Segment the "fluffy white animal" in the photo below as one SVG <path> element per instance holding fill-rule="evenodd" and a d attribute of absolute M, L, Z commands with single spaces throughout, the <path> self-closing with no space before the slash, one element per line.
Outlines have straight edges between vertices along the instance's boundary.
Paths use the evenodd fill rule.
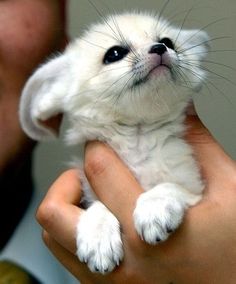
<path fill-rule="evenodd" d="M 191 93 L 200 88 L 204 81 L 205 73 L 200 64 L 208 50 L 208 36 L 203 30 L 185 30 L 174 27 L 164 20 L 147 13 L 129 13 L 108 17 L 103 23 L 92 25 L 84 35 L 70 44 L 64 53 L 41 66 L 30 78 L 23 91 L 20 107 L 20 118 L 23 128 L 30 137 L 40 140 L 53 136 L 53 131 L 44 127 L 42 122 L 59 113 L 67 114 L 69 125 L 65 140 L 69 144 L 78 144 L 97 139 L 110 145 L 129 167 L 145 191 L 138 199 L 133 215 L 134 225 L 141 238 L 150 244 L 156 244 L 167 239 L 170 233 L 178 227 L 183 219 L 185 210 L 200 201 L 204 186 L 190 146 L 182 138 L 185 129 L 184 120 L 186 107 L 191 99 Z M 89 207 L 79 220 L 77 234 L 77 254 L 80 260 L 86 262 L 91 270 L 103 273 L 110 272 L 124 258 L 119 223 L 115 216 L 99 201 L 91 190 L 87 182 L 84 182 L 84 199 L 90 203 Z"/>

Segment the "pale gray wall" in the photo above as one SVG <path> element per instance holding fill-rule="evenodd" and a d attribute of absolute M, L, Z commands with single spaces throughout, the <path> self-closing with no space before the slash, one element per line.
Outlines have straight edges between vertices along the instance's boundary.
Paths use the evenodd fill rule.
<path fill-rule="evenodd" d="M 221 79 L 215 75 L 211 78 L 210 91 L 206 88 L 199 94 L 195 95 L 195 102 L 199 115 L 215 137 L 232 157 L 236 160 L 236 86 L 236 70 L 232 70 L 236 65 L 236 0 L 207 0 L 203 1 L 183 0 L 171 0 L 163 15 L 170 17 L 180 12 L 173 22 L 180 24 L 188 10 L 192 8 L 184 27 L 190 27 L 201 28 L 218 20 L 215 24 L 209 25 L 206 29 L 212 38 L 217 38 L 227 36 L 228 38 L 212 41 L 211 45 L 212 51 L 221 49 L 223 52 L 213 52 L 209 60 L 221 63 L 232 68 L 223 67 L 216 64 L 208 64 L 208 67 L 214 72 L 228 79 Z M 46 143 L 39 146 L 35 154 L 35 176 L 39 187 L 45 189 L 66 166 L 64 162 L 68 161 L 71 153 L 63 148 L 61 141 L 51 143 Z M 80 35 L 83 29 L 91 22 L 100 20 L 98 14 L 90 4 L 88 0 L 70 0 L 69 13 L 69 29 L 72 37 Z M 106 14 L 109 9 L 117 11 L 129 9 L 137 9 L 160 10 L 163 5 L 164 1 L 160 0 L 131 0 L 127 1 L 123 0 L 91 0 L 96 4 L 101 12 Z M 225 51 L 234 49 L 234 52 Z M 213 85 L 217 86 L 214 89 Z"/>

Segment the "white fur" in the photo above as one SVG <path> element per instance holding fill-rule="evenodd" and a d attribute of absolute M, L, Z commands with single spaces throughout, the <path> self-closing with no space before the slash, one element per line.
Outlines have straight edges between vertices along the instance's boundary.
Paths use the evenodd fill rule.
<path fill-rule="evenodd" d="M 96 139 L 108 143 L 119 155 L 130 168 L 146 192 L 139 197 L 134 214 L 134 223 L 138 233 L 147 243 L 154 244 L 167 238 L 171 231 L 175 230 L 182 221 L 186 208 L 197 203 L 201 198 L 203 187 L 198 167 L 193 157 L 191 148 L 182 138 L 185 129 L 184 122 L 184 112 L 191 98 L 191 91 L 199 89 L 205 77 L 204 71 L 200 66 L 202 60 L 207 51 L 207 34 L 200 30 L 181 30 L 171 26 L 163 20 L 158 20 L 150 14 L 129 13 L 108 18 L 108 24 L 95 24 L 80 38 L 71 43 L 64 54 L 50 61 L 38 69 L 29 80 L 24 89 L 20 106 L 20 117 L 23 128 L 31 137 L 39 140 L 51 135 L 53 131 L 42 126 L 43 121 L 58 113 L 62 112 L 67 115 L 70 125 L 66 135 L 66 143 L 77 144 Z M 88 184 L 84 181 L 84 196 L 92 205 L 80 218 L 77 230 L 77 254 L 81 261 L 87 262 L 90 270 L 105 273 L 112 270 L 123 257 L 119 225 L 117 220 L 101 203 L 97 201 Z M 124 46 L 128 44 L 133 49 L 122 60 L 109 64 L 103 64 L 104 54 L 113 46 Z M 150 48 L 160 40 L 168 37 L 175 45 L 175 50 L 167 46 L 164 55 L 150 53 Z M 168 68 L 160 64 L 165 64 Z"/>
<path fill-rule="evenodd" d="M 94 272 L 99 271 L 102 273 L 110 272 L 122 260 L 123 256 L 122 242 L 121 240 L 119 223 L 115 216 L 99 201 L 95 201 L 87 210 L 85 214 L 80 218 L 78 225 L 77 248 L 77 253 L 80 260 L 87 263 L 90 270 Z"/>

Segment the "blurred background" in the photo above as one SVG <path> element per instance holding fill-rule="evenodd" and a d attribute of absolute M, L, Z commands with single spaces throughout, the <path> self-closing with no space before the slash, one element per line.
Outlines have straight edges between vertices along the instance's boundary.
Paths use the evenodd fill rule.
<path fill-rule="evenodd" d="M 203 29 L 207 31 L 212 39 L 210 43 L 211 49 L 206 66 L 212 72 L 209 76 L 207 85 L 199 93 L 194 96 L 194 101 L 198 114 L 204 123 L 224 149 L 234 159 L 236 159 L 236 0 L 201 0 L 197 1 L 189 0 L 170 0 L 165 9 L 163 16 L 170 19 L 173 24 L 181 26 L 184 20 L 184 28 L 194 28 Z M 68 15 L 68 24 L 69 34 L 72 39 L 81 35 L 88 25 L 93 22 L 101 21 L 99 13 L 105 15 L 112 12 L 117 12 L 131 10 L 140 10 L 161 11 L 165 4 L 166 0 L 128 0 L 130 1 L 121 0 L 117 1 L 113 0 L 69 0 Z M 68 163 L 71 159 L 74 153 L 82 155 L 83 151 L 79 148 L 68 149 L 63 143 L 63 138 L 59 140 L 47 143 L 41 143 L 37 148 L 35 152 L 34 173 L 37 188 L 46 192 L 49 186 L 64 169 L 68 168 Z M 90 2 L 91 1 L 97 8 L 99 14 Z"/>

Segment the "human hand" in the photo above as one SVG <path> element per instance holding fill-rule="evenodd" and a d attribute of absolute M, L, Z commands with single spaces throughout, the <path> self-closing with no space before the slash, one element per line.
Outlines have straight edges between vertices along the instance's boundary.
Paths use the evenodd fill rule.
<path fill-rule="evenodd" d="M 79 217 L 82 213 L 82 209 L 78 207 L 81 195 L 81 188 L 77 173 L 74 169 L 63 174 L 53 185 L 38 210 L 37 217 L 44 229 L 44 239 L 48 247 L 69 271 L 83 283 L 174 283 L 186 284 L 230 283 L 236 283 L 236 252 L 234 248 L 236 243 L 236 208 L 235 204 L 236 196 L 236 165 L 216 142 L 207 130 L 196 116 L 188 116 L 187 123 L 189 128 L 186 138 L 192 145 L 202 170 L 203 176 L 207 184 L 203 200 L 198 205 L 188 209 L 184 222 L 176 232 L 164 243 L 154 246 L 150 246 L 143 242 L 137 235 L 133 224 L 132 213 L 138 196 L 142 193 L 142 189 L 130 172 L 113 151 L 105 145 L 98 142 L 89 143 L 86 150 L 85 161 L 85 168 L 87 176 L 94 190 L 101 201 L 111 210 L 121 223 L 125 255 L 124 261 L 115 271 L 105 276 L 91 273 L 84 264 L 80 263 L 75 254 L 75 245 L 76 227 Z"/>

